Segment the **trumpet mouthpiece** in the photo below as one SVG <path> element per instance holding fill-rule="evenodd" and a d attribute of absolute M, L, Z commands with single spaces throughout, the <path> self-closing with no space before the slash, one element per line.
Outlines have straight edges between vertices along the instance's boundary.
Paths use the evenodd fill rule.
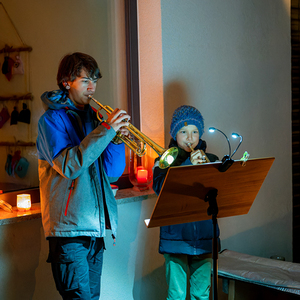
<path fill-rule="evenodd" d="M 187 145 L 191 150 L 193 153 L 194 149 L 195 148 L 193 148 L 191 143 L 187 143 Z"/>

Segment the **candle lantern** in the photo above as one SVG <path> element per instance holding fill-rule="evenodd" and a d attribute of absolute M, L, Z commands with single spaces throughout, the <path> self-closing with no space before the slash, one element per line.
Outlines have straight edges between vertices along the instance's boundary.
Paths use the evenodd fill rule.
<path fill-rule="evenodd" d="M 17 209 L 20 211 L 26 211 L 30 210 L 31 206 L 31 198 L 30 194 L 20 194 L 18 195 L 17 196 Z"/>
<path fill-rule="evenodd" d="M 129 179 L 133 186 L 133 190 L 140 191 L 148 190 L 152 186 L 152 182 L 153 178 L 152 168 L 154 164 L 154 159 L 158 156 L 154 150 L 146 144 L 146 153 L 144 156 L 140 157 L 131 150 L 130 151 L 129 175 Z"/>

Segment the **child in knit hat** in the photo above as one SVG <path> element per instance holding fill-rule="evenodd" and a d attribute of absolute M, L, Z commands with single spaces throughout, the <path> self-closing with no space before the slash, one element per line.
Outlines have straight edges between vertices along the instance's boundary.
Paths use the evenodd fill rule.
<path fill-rule="evenodd" d="M 165 256 L 166 276 L 168 287 L 168 295 L 167 300 L 176 299 L 186 299 L 188 274 L 189 274 L 190 290 L 190 295 L 191 299 L 209 300 L 211 281 L 211 256 L 212 250 L 213 228 L 212 220 L 207 220 L 203 221 L 193 222 L 183 224 L 164 226 L 160 228 L 159 252 Z M 207 153 L 203 156 L 206 149 L 206 142 L 200 138 L 204 132 L 204 120 L 199 110 L 192 106 L 184 105 L 177 108 L 173 114 L 170 129 L 171 139 L 169 147 L 178 147 L 179 152 L 177 157 L 171 166 L 188 165 L 194 165 L 218 160 L 217 156 Z M 168 169 L 160 169 L 156 162 L 154 166 L 153 183 L 153 188 L 158 196 L 165 178 Z M 219 235 L 219 228 L 217 234 Z"/>
<path fill-rule="evenodd" d="M 177 142 L 177 146 L 186 151 L 184 152 L 190 153 L 190 160 L 193 165 L 200 164 L 205 162 L 205 158 L 199 150 L 205 150 L 206 146 L 205 142 L 201 147 L 202 142 L 199 146 L 197 150 L 193 151 L 198 145 L 200 138 L 204 132 L 204 121 L 202 116 L 199 110 L 194 107 L 185 105 L 179 107 L 174 111 L 170 128 L 170 134 L 173 139 L 172 144 Z"/>

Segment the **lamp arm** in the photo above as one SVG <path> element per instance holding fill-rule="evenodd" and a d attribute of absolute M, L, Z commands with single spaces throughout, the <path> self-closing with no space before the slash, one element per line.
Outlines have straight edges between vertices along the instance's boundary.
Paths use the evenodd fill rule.
<path fill-rule="evenodd" d="M 228 143 L 229 149 L 229 157 L 231 157 L 231 147 L 230 142 L 228 138 L 225 133 L 220 130 L 216 128 L 214 129 L 216 130 L 223 134 L 225 137 Z"/>
<path fill-rule="evenodd" d="M 233 156 L 236 152 L 240 146 L 243 140 L 243 138 L 240 134 L 240 141 L 237 147 L 234 151 L 233 153 L 230 157 L 230 158 L 233 157 Z"/>

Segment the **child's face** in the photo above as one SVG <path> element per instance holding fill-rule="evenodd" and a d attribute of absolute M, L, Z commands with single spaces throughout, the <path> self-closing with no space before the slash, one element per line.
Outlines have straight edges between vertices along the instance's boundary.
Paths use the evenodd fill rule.
<path fill-rule="evenodd" d="M 177 133 L 176 136 L 176 140 L 179 147 L 188 152 L 191 152 L 191 150 L 188 146 L 188 143 L 190 143 L 193 148 L 195 148 L 199 142 L 199 133 L 198 128 L 194 125 L 183 126 Z"/>

